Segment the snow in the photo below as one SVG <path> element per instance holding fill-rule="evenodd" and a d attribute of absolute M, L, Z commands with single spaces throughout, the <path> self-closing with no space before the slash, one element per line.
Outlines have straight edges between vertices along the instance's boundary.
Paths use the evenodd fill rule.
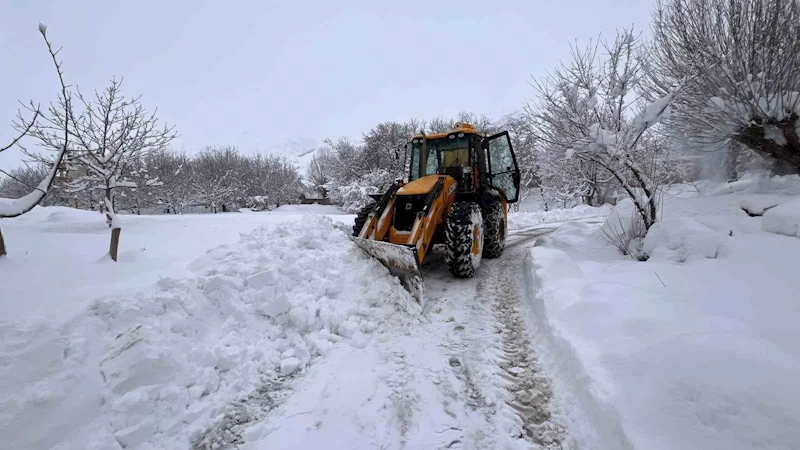
<path fill-rule="evenodd" d="M 581 205 L 568 209 L 556 209 L 548 211 L 518 212 L 509 213 L 508 224 L 509 229 L 515 230 L 533 227 L 541 224 L 562 222 L 580 219 L 605 217 L 612 209 L 611 205 L 605 204 L 599 207 L 593 207 L 585 205 Z"/>
<path fill-rule="evenodd" d="M 527 264 L 530 290 L 526 307 L 535 340 L 542 344 L 542 362 L 554 383 L 555 395 L 563 405 L 587 413 L 587 421 L 574 423 L 571 432 L 597 433 L 602 444 L 591 448 L 693 449 L 698 448 L 748 449 L 752 448 L 795 449 L 800 441 L 800 342 L 798 298 L 793 281 L 800 239 L 764 232 L 771 222 L 785 224 L 797 209 L 797 176 L 743 182 L 746 186 L 710 186 L 694 196 L 664 196 L 663 220 L 652 227 L 644 242 L 651 259 L 643 263 L 621 255 L 618 250 L 599 238 L 596 224 L 574 223 L 561 227 L 531 250 Z M 740 207 L 747 196 L 760 196 L 782 203 L 759 217 L 749 217 Z"/>
<path fill-rule="evenodd" d="M 742 208 L 748 215 L 757 216 L 761 216 L 768 210 L 778 205 L 775 199 L 756 196 L 748 196 L 743 199 L 741 203 Z"/>
<path fill-rule="evenodd" d="M 641 219 L 634 203 L 631 198 L 625 198 L 617 203 L 608 214 L 606 219 L 602 226 L 598 235 L 608 237 L 629 235 L 634 232 L 635 224 L 641 223 Z"/>
<path fill-rule="evenodd" d="M 643 252 L 653 261 L 662 259 L 682 262 L 699 257 L 712 259 L 717 258 L 724 245 L 724 235 L 690 217 L 669 217 L 653 225 L 647 233 L 643 243 Z"/>
<path fill-rule="evenodd" d="M 364 347 L 373 331 L 381 324 L 413 312 L 413 301 L 382 265 L 364 255 L 332 219 L 314 214 L 299 217 L 286 214 L 286 220 L 276 220 L 239 236 L 238 240 L 212 248 L 193 260 L 182 276 L 162 276 L 154 283 L 112 294 L 95 286 L 95 295 L 60 316 L 4 322 L 0 330 L 0 432 L 6 445 L 17 448 L 186 448 L 199 439 L 226 440 L 207 431 L 215 429 L 236 399 L 257 397 L 264 382 L 278 382 L 284 377 L 302 372 L 317 359 L 340 346 Z M 219 215 L 163 220 L 164 216 L 140 218 L 149 225 L 147 236 L 175 248 L 180 238 L 165 222 L 202 225 L 202 217 L 212 217 L 217 224 L 233 224 Z M 67 224 L 74 231 L 95 229 L 83 220 L 85 214 L 63 208 L 38 208 L 26 224 Z M 35 290 L 15 289 L 12 296 L 3 296 L 3 306 L 40 301 Z M 2 285 L 45 284 L 9 278 L 19 260 L 0 261 Z M 79 274 L 91 278 L 102 265 L 88 263 L 81 268 Z M 262 214 L 228 214 L 252 226 L 251 218 Z M 24 243 L 18 228 L 9 242 L 17 242 L 16 253 Z M 197 230 L 183 229 L 184 233 L 202 236 Z M 123 233 L 138 222 L 126 223 Z"/>
<path fill-rule="evenodd" d="M 12 199 L 0 198 L 0 217 L 13 217 L 21 215 L 27 212 L 40 202 L 45 195 L 48 189 L 49 179 L 46 179 L 39 184 L 36 189 L 20 198 Z"/>
<path fill-rule="evenodd" d="M 270 212 L 141 216 L 131 215 L 115 215 L 122 224 L 118 264 L 104 258 L 108 251 L 110 231 L 103 214 L 62 207 L 37 207 L 21 217 L 0 220 L 0 224 L 9 255 L 0 260 L 0 285 L 4 286 L 0 299 L 0 317 L 6 320 L 24 320 L 46 315 L 64 316 L 75 313 L 100 293 L 113 293 L 154 283 L 163 277 L 179 277 L 191 275 L 187 265 L 215 245 L 237 242 L 241 234 L 264 225 L 305 218 L 315 214 L 324 214 L 341 223 L 352 225 L 353 216 L 343 215 L 332 207 L 317 205 L 298 205 L 291 207 L 285 206 Z M 47 282 L 32 282 L 32 274 L 38 274 L 37 279 L 47 276 Z"/>
<path fill-rule="evenodd" d="M 762 221 L 762 229 L 766 232 L 790 236 L 800 237 L 800 197 L 779 205 L 765 212 Z"/>

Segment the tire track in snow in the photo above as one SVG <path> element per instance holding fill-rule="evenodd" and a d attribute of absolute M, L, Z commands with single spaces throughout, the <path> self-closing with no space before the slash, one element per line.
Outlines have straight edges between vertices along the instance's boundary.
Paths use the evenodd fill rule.
<path fill-rule="evenodd" d="M 431 301 L 436 304 L 429 313 L 430 320 L 436 321 L 438 313 L 449 313 L 460 309 L 467 314 L 462 323 L 452 323 L 452 330 L 444 339 L 441 345 L 450 356 L 448 362 L 460 384 L 461 396 L 468 407 L 484 416 L 486 424 L 499 429 L 468 433 L 465 429 L 461 438 L 451 441 L 455 448 L 465 446 L 480 448 L 493 445 L 492 433 L 501 431 L 498 422 L 498 405 L 487 402 L 483 392 L 487 387 L 476 385 L 476 377 L 487 376 L 486 371 L 479 373 L 480 366 L 492 361 L 498 361 L 497 382 L 506 392 L 508 414 L 514 417 L 521 431 L 518 437 L 548 449 L 561 449 L 566 429 L 554 419 L 551 413 L 551 400 L 553 396 L 549 380 L 539 372 L 534 349 L 528 337 L 521 315 L 522 272 L 525 253 L 538 237 L 553 231 L 552 226 L 515 231 L 509 234 L 504 254 L 498 259 L 484 261 L 475 278 L 468 280 L 452 280 L 442 259 L 437 253 L 432 252 L 428 270 L 423 270 Z M 458 284 L 464 292 L 471 291 L 472 296 L 443 301 L 454 286 Z M 491 354 L 496 350 L 500 357 Z"/>
<path fill-rule="evenodd" d="M 549 233 L 553 229 L 539 229 L 509 235 L 515 238 L 509 242 L 505 252 L 500 258 L 487 265 L 486 272 L 478 282 L 478 296 L 488 300 L 493 298 L 492 309 L 498 325 L 497 334 L 501 336 L 500 345 L 500 361 L 501 375 L 511 398 L 505 403 L 516 413 L 523 431 L 522 437 L 544 448 L 551 449 L 561 449 L 566 429 L 554 419 L 551 412 L 552 390 L 548 378 L 540 373 L 535 351 L 528 337 L 520 311 L 521 305 L 523 259 L 527 250 L 536 237 Z"/>

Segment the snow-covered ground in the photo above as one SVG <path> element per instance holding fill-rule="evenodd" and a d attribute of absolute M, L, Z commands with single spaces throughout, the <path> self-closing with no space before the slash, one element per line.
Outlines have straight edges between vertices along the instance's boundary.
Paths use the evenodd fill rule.
<path fill-rule="evenodd" d="M 606 204 L 599 207 L 594 207 L 582 205 L 567 209 L 558 209 L 547 211 L 527 211 L 513 212 L 509 214 L 509 229 L 514 230 L 526 229 L 540 225 L 572 221 L 580 219 L 605 218 L 611 210 L 611 206 Z"/>
<path fill-rule="evenodd" d="M 596 225 L 570 223 L 538 242 L 528 256 L 529 288 L 528 317 L 548 372 L 554 381 L 556 398 L 586 412 L 590 420 L 574 427 L 589 427 L 600 435 L 605 448 L 689 449 L 704 448 L 745 449 L 755 448 L 790 449 L 800 446 L 800 299 L 795 281 L 800 244 L 796 196 L 800 194 L 800 180 L 797 176 L 769 179 L 755 177 L 730 184 L 674 187 L 664 201 L 663 221 L 652 229 L 643 245 L 650 261 L 638 262 L 624 257 L 603 239 Z M 742 207 L 765 217 L 750 217 Z"/>
<path fill-rule="evenodd" d="M 226 423 L 256 421 L 258 409 L 237 415 L 236 400 L 264 404 L 273 400 L 285 378 L 344 341 L 357 348 L 366 346 L 367 335 L 388 319 L 402 314 L 411 304 L 408 295 L 380 264 L 364 256 L 329 217 L 297 213 L 275 214 L 258 213 L 209 216 L 128 217 L 122 234 L 131 241 L 157 250 L 126 250 L 117 264 L 99 257 L 102 238 L 107 233 L 99 216 L 60 208 L 41 208 L 23 221 L 3 223 L 13 256 L 0 261 L 3 308 L 9 311 L 0 327 L 0 434 L 9 448 L 148 448 L 185 448 L 191 443 L 200 448 L 241 438 Z M 53 314 L 41 316 L 31 312 L 42 310 Z M 63 297 L 72 303 L 60 308 Z"/>
<path fill-rule="evenodd" d="M 342 215 L 335 207 L 316 205 L 287 205 L 270 212 L 141 216 L 119 215 L 123 228 L 121 235 L 119 263 L 115 264 L 107 258 L 110 233 L 103 216 L 98 213 L 59 207 L 36 208 L 28 214 L 12 219 L 0 219 L 0 225 L 9 253 L 7 259 L 0 259 L 0 318 L 7 320 L 21 320 L 44 315 L 67 315 L 75 312 L 100 295 L 143 286 L 155 282 L 161 277 L 175 277 L 192 275 L 187 265 L 215 245 L 236 243 L 241 235 L 263 225 L 303 218 L 310 213 L 329 215 L 335 221 L 352 224 L 353 216 Z"/>
<path fill-rule="evenodd" d="M 545 228 L 509 235 L 509 248 L 501 260 L 486 261 L 475 279 L 456 280 L 447 272 L 441 248 L 433 250 L 423 269 L 429 306 L 425 315 L 383 266 L 363 254 L 347 237 L 353 218 L 328 207 L 292 206 L 270 213 L 124 217 L 120 261 L 115 264 L 104 257 L 109 231 L 100 215 L 62 208 L 38 208 L 27 216 L 2 222 L 11 255 L 0 261 L 1 304 L 5 312 L 0 328 L 0 434 L 9 448 L 153 449 L 194 448 L 529 448 L 534 442 L 551 449 L 569 442 L 547 378 L 538 373 L 535 350 L 519 317 L 523 255 Z"/>
<path fill-rule="evenodd" d="M 441 248 L 434 248 L 423 266 L 427 303 L 424 313 L 383 266 L 365 256 L 347 237 L 354 216 L 340 215 L 334 207 L 286 206 L 275 211 L 175 216 L 124 216 L 120 263 L 105 258 L 109 231 L 100 215 L 61 208 L 38 208 L 26 217 L 0 221 L 10 256 L 0 260 L 0 435 L 8 448 L 165 449 L 413 448 L 592 449 L 796 448 L 800 438 L 800 298 L 791 284 L 800 248 L 799 177 L 752 178 L 729 184 L 709 183 L 671 187 L 665 200 L 663 219 L 642 243 L 649 262 L 629 260 L 601 238 L 600 228 L 609 207 L 511 213 L 507 248 L 501 259 L 485 260 L 473 279 L 455 279 L 447 272 Z"/>

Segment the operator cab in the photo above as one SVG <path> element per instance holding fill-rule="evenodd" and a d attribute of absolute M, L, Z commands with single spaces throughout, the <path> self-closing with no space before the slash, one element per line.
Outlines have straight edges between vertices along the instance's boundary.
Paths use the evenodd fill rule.
<path fill-rule="evenodd" d="M 480 190 L 480 186 L 490 186 L 502 191 L 508 203 L 517 201 L 520 181 L 519 172 L 508 134 L 505 132 L 487 137 L 476 130 L 469 123 L 456 123 L 452 131 L 430 135 L 417 135 L 410 141 L 411 155 L 409 182 L 430 175 L 449 175 L 456 180 L 459 194 L 473 194 Z"/>

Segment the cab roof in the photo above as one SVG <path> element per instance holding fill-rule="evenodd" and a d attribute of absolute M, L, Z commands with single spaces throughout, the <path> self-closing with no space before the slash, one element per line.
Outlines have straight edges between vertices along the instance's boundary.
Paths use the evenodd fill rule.
<path fill-rule="evenodd" d="M 454 133 L 475 134 L 481 136 L 484 134 L 480 132 L 473 128 L 472 124 L 466 123 L 462 123 L 460 122 L 455 124 L 452 130 L 445 132 L 441 133 L 429 134 L 425 135 L 419 134 L 413 136 L 412 139 L 425 138 L 429 140 L 434 139 L 438 139 L 443 138 Z"/>

